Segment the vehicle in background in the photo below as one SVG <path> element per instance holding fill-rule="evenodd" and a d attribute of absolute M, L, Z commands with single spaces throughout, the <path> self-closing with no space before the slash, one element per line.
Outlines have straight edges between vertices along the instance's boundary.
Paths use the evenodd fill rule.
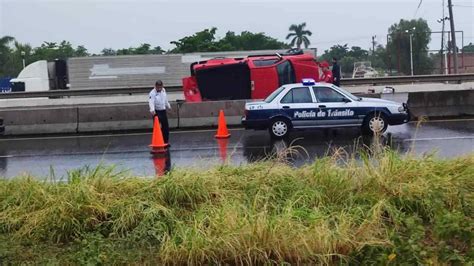
<path fill-rule="evenodd" d="M 8 93 L 12 91 L 11 84 L 10 82 L 11 78 L 7 77 L 2 77 L 4 78 L 0 78 L 0 93 Z"/>
<path fill-rule="evenodd" d="M 312 54 L 307 54 L 300 50 L 293 49 L 284 54 L 275 54 L 253 55 L 243 58 L 215 58 L 210 60 L 194 62 L 190 67 L 191 76 L 183 78 L 183 88 L 186 102 L 193 102 L 223 100 L 252 99 L 262 99 L 266 97 L 279 87 L 286 84 L 294 83 L 304 77 L 308 77 L 318 81 L 320 76 L 320 72 L 318 64 Z"/>
<path fill-rule="evenodd" d="M 409 122 L 409 113 L 407 105 L 391 101 L 381 99 L 357 97 L 343 89 L 332 84 L 324 83 L 317 83 L 311 79 L 304 79 L 301 83 L 289 84 L 280 87 L 276 90 L 263 101 L 245 103 L 245 115 L 241 120 L 246 129 L 267 129 L 273 138 L 284 138 L 294 129 L 327 128 L 350 127 L 361 127 L 363 133 L 371 135 L 376 134 L 383 134 L 389 125 L 397 125 Z"/>
<path fill-rule="evenodd" d="M 354 64 L 354 68 L 352 78 L 371 78 L 376 77 L 379 75 L 377 71 L 371 66 L 371 62 L 365 61 L 361 62 L 355 62 Z"/>
<path fill-rule="evenodd" d="M 44 60 L 40 60 L 26 66 L 20 73 L 17 78 L 10 79 L 11 87 L 11 91 L 15 92 L 18 91 L 41 91 L 65 89 L 68 89 L 68 84 L 67 65 L 65 60 L 57 60 L 50 62 Z"/>

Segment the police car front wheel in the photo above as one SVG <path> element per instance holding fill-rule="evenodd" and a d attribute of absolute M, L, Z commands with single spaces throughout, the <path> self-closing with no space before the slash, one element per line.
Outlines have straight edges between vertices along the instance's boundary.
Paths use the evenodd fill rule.
<path fill-rule="evenodd" d="M 375 113 L 368 116 L 367 116 L 362 127 L 363 133 L 374 135 L 375 134 L 383 134 L 387 128 L 388 127 L 388 123 L 386 119 L 383 114 Z"/>
<path fill-rule="evenodd" d="M 276 119 L 274 120 L 273 120 L 269 129 L 271 136 L 277 138 L 282 138 L 286 137 L 289 133 L 290 129 L 290 125 L 289 124 L 286 120 L 282 119 Z"/>

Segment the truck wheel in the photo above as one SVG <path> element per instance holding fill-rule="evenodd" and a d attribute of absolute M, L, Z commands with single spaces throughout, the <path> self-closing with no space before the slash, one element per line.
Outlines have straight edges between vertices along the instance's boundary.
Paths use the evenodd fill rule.
<path fill-rule="evenodd" d="M 287 137 L 290 131 L 290 126 L 289 122 L 285 119 L 281 118 L 277 118 L 273 120 L 272 121 L 269 129 L 270 135 L 274 138 L 278 138 L 278 139 L 282 138 Z"/>
<path fill-rule="evenodd" d="M 388 123 L 384 115 L 380 113 L 374 113 L 370 114 L 365 118 L 362 126 L 362 130 L 363 134 L 372 135 L 379 134 L 383 134 L 386 130 L 388 126 Z"/>

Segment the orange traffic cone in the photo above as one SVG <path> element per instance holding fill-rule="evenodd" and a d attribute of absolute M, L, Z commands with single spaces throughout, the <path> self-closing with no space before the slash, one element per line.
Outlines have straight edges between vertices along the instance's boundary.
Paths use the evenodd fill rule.
<path fill-rule="evenodd" d="M 160 124 L 158 119 L 155 115 L 154 120 L 153 133 L 152 137 L 152 141 L 151 145 L 148 146 L 151 147 L 151 151 L 149 151 L 153 154 L 158 153 L 162 153 L 166 152 L 166 147 L 167 149 L 168 144 L 164 143 L 163 137 Z"/>
<path fill-rule="evenodd" d="M 228 138 L 230 137 L 230 133 L 228 131 L 224 114 L 224 110 L 220 110 L 219 114 L 218 123 L 218 127 L 217 134 L 214 136 L 217 138 Z"/>
<path fill-rule="evenodd" d="M 225 163 L 227 159 L 227 148 L 229 139 L 225 138 L 226 139 L 219 139 L 217 140 L 219 147 L 219 151 L 222 162 L 223 163 Z"/>

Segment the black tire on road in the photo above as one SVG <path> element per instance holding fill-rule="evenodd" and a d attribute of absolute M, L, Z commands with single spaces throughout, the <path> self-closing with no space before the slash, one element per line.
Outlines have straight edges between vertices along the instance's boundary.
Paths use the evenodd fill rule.
<path fill-rule="evenodd" d="M 381 113 L 372 113 L 367 116 L 364 120 L 362 127 L 362 133 L 366 135 L 373 135 L 377 134 L 379 135 L 383 134 L 386 130 L 388 126 L 388 122 L 384 115 Z"/>
<path fill-rule="evenodd" d="M 284 138 L 288 136 L 291 129 L 291 126 L 288 120 L 283 118 L 276 118 L 271 121 L 269 129 L 269 134 L 270 132 L 271 137 L 279 139 Z"/>

